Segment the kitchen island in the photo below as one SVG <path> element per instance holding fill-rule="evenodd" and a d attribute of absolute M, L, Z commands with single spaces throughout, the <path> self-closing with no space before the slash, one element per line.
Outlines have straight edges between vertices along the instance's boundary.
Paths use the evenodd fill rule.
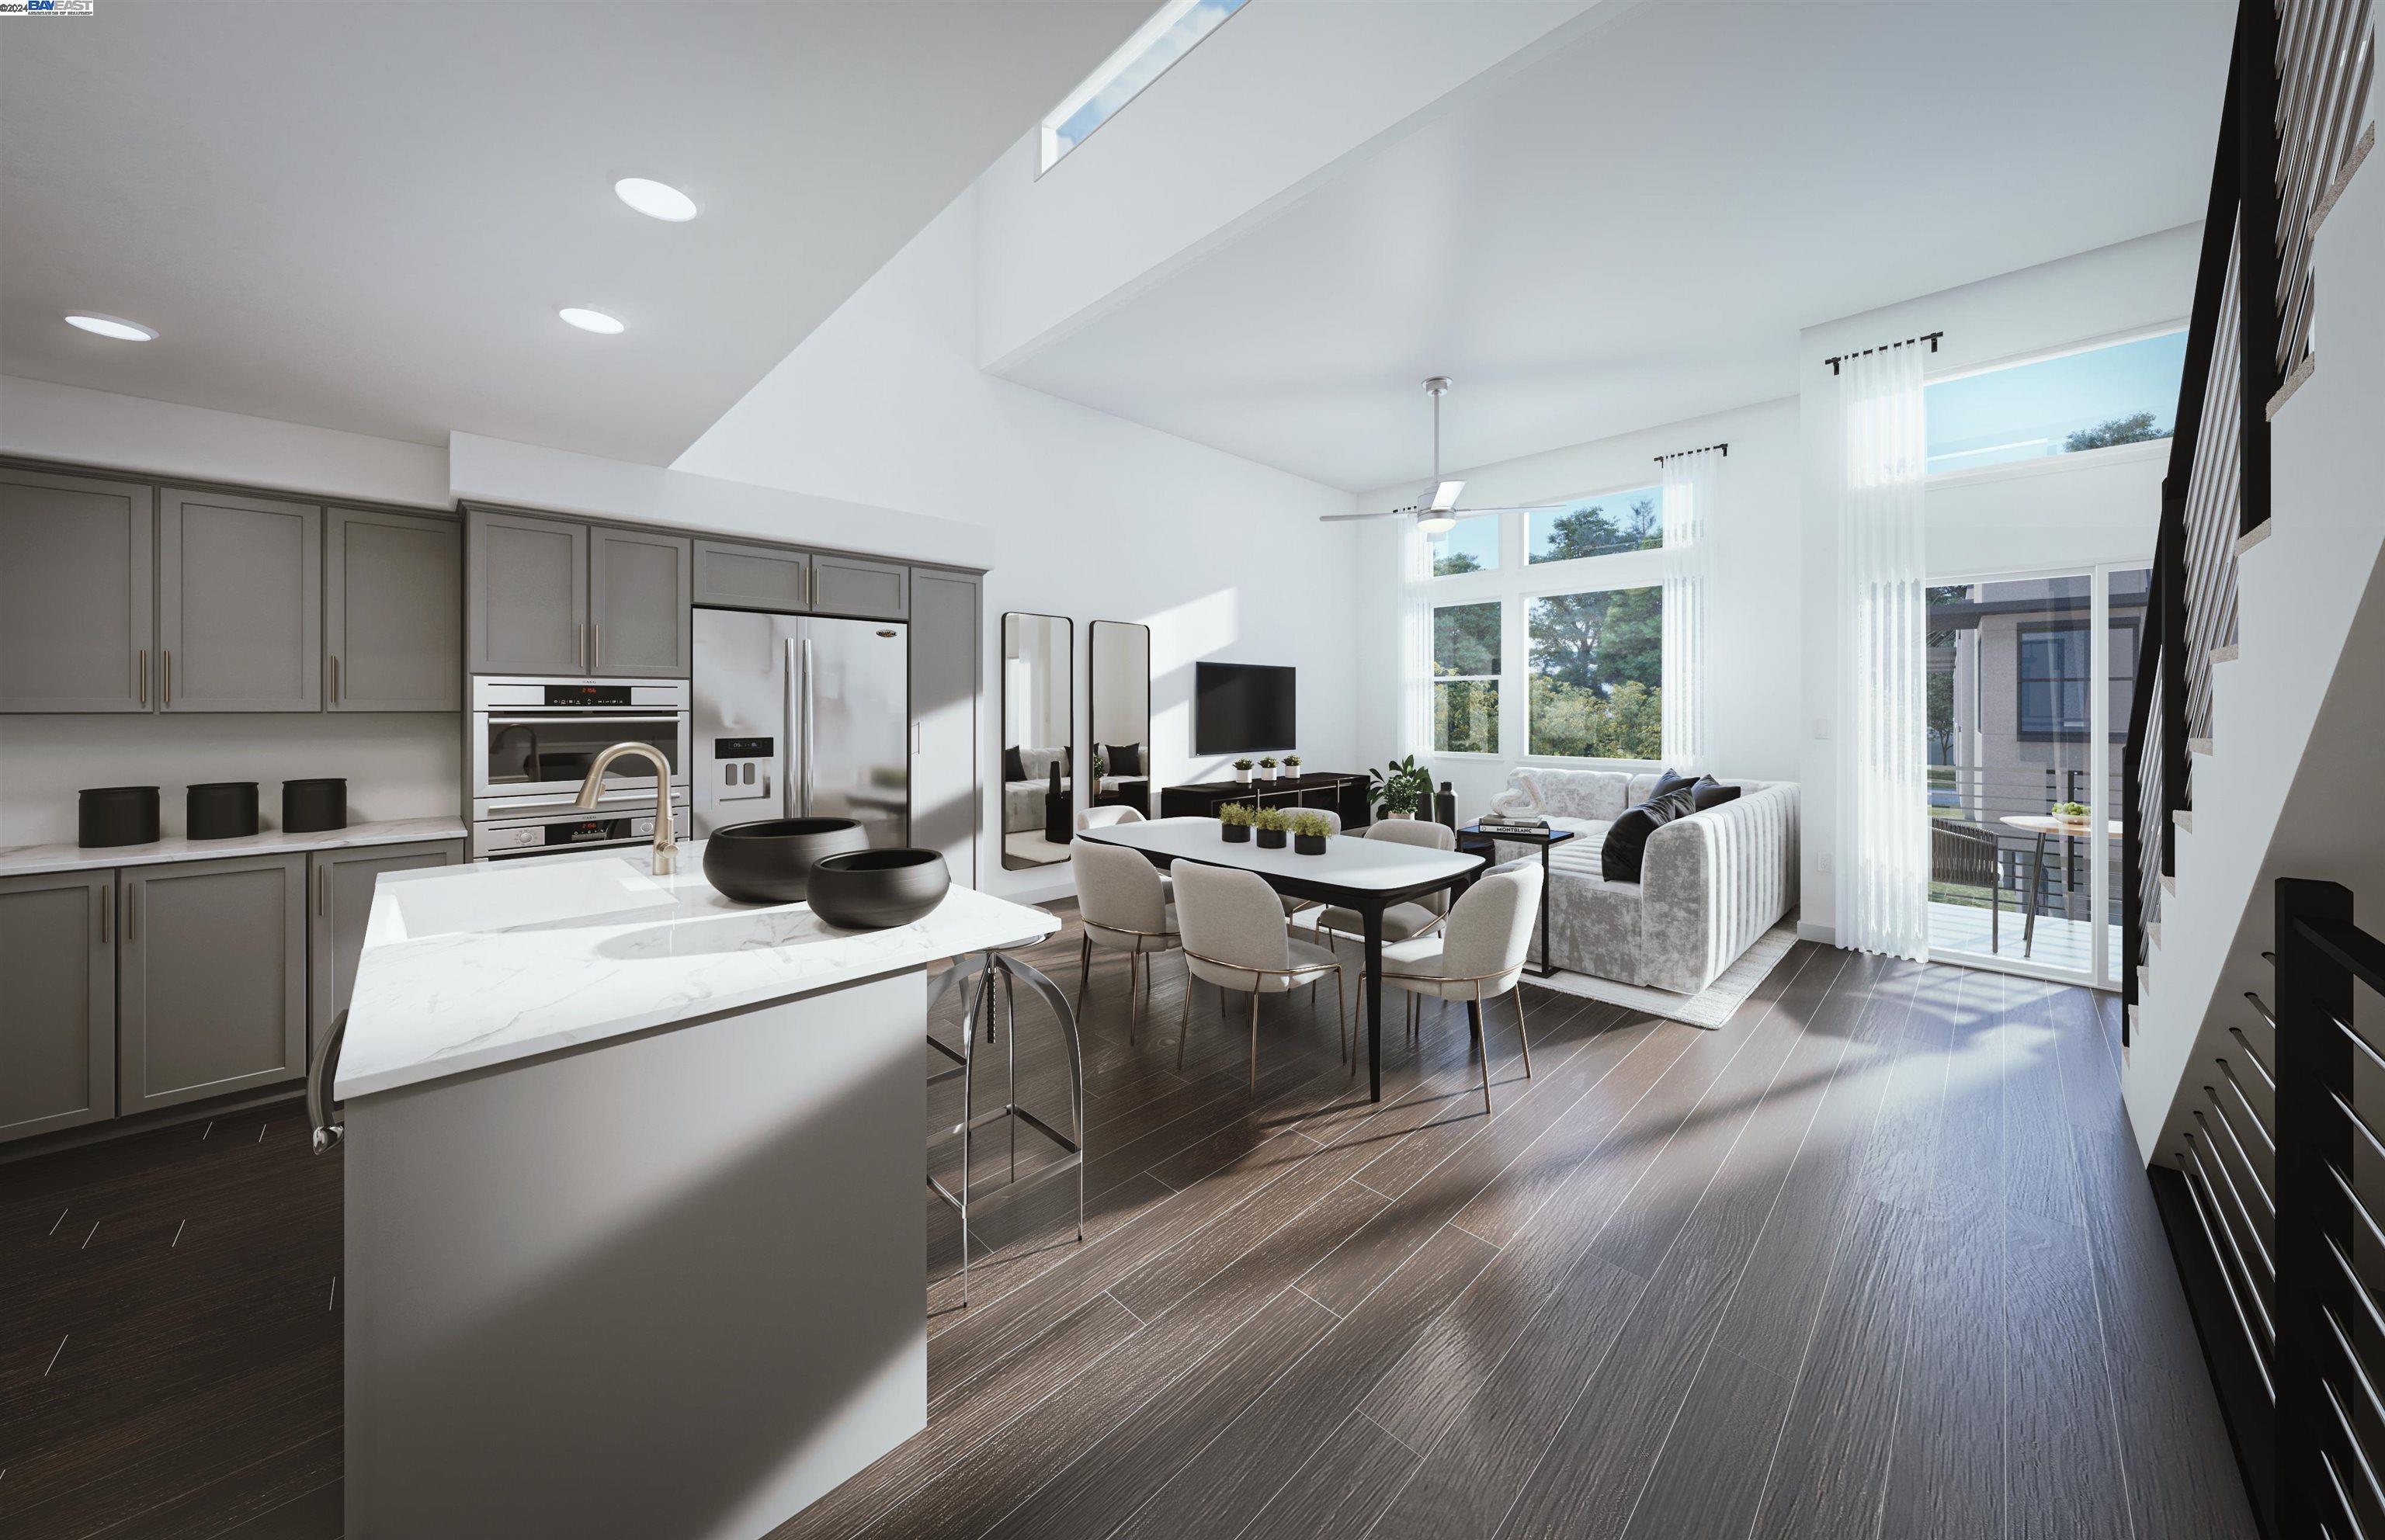
<path fill-rule="evenodd" d="M 700 876 L 701 845 L 685 846 L 677 876 L 650 876 L 643 851 L 392 874 L 378 888 L 333 1088 L 344 1103 L 345 1533 L 351 1536 L 683 1536 L 737 1540 L 761 1535 L 925 1424 L 925 1052 L 929 963 L 1043 939 L 1058 924 L 1043 913 L 955 887 L 923 921 L 875 933 L 829 927 L 803 905 L 732 905 Z"/>

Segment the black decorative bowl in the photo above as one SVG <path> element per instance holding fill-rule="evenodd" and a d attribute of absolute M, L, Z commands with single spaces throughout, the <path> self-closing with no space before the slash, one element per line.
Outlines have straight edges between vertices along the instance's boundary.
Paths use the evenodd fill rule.
<path fill-rule="evenodd" d="M 758 821 L 716 828 L 706 841 L 702 860 L 704 875 L 712 887 L 732 900 L 761 904 L 803 901 L 809 896 L 809 881 L 817 863 L 826 856 L 868 850 L 868 834 L 856 821 L 838 818 L 798 818 Z"/>
<path fill-rule="evenodd" d="M 1287 842 L 1287 830 L 1261 828 L 1256 831 L 1255 843 L 1261 849 L 1283 849 Z"/>
<path fill-rule="evenodd" d="M 1313 835 L 1294 833 L 1292 843 L 1295 853 L 1305 855 L 1322 855 L 1328 852 L 1329 836 Z"/>
<path fill-rule="evenodd" d="M 1222 839 L 1226 842 L 1249 843 L 1253 828 L 1247 825 L 1238 825 L 1228 824 L 1220 826 Z"/>
<path fill-rule="evenodd" d="M 864 851 L 827 857 L 813 866 L 808 902 L 814 913 L 830 924 L 846 929 L 879 929 L 908 925 L 935 910 L 950 888 L 949 871 L 941 853 L 931 850 L 903 848 Z"/>

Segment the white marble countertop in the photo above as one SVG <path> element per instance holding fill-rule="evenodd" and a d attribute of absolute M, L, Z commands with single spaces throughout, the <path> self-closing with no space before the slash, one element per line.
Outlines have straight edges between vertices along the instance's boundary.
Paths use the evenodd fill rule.
<path fill-rule="evenodd" d="M 701 875 L 702 842 L 682 844 L 676 876 L 651 876 L 645 850 L 385 874 L 379 881 L 354 989 L 334 1089 L 340 1099 L 368 1095 L 925 965 L 933 961 L 1040 940 L 1060 928 L 1050 913 L 955 886 L 932 913 L 910 925 L 872 932 L 842 931 L 816 918 L 805 904 L 755 906 L 734 903 L 711 888 Z"/>
<path fill-rule="evenodd" d="M 304 833 L 267 830 L 252 836 L 194 841 L 180 836 L 144 844 L 88 849 L 70 844 L 46 844 L 0 848 L 0 877 L 335 849 L 428 840 L 466 838 L 468 826 L 457 818 L 420 818 L 352 824 L 340 829 Z"/>

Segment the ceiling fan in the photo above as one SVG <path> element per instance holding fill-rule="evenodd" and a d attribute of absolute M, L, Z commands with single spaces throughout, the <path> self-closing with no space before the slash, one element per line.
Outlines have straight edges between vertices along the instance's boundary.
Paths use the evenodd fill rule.
<path fill-rule="evenodd" d="M 1453 381 L 1447 377 L 1435 376 L 1423 380 L 1423 387 L 1432 399 L 1433 423 L 1433 456 L 1430 495 L 1424 499 L 1381 512 L 1320 515 L 1321 521 L 1330 522 L 1400 517 L 1413 519 L 1419 530 L 1430 536 L 1452 530 L 1459 518 L 1513 512 L 1530 512 L 1530 508 L 1513 507 L 1457 509 L 1456 504 L 1465 483 L 1459 479 L 1442 479 L 1440 462 L 1440 398 L 1450 390 Z"/>

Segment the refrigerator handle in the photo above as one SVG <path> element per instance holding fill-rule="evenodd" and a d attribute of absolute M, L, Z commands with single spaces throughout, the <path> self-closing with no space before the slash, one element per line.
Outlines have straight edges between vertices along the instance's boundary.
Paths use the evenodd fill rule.
<path fill-rule="evenodd" d="M 806 637 L 801 641 L 801 714 L 799 730 L 799 767 L 802 784 L 803 816 L 811 816 L 814 784 L 813 727 L 814 699 L 812 641 Z"/>

